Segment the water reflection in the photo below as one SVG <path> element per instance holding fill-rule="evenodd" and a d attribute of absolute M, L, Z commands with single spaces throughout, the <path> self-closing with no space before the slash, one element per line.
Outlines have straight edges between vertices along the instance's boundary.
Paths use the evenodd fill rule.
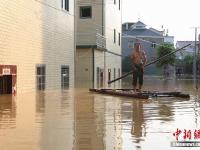
<path fill-rule="evenodd" d="M 45 92 L 41 92 L 40 91 L 36 92 L 36 112 L 40 114 L 43 114 L 45 111 Z"/>
<path fill-rule="evenodd" d="M 103 119 L 101 115 L 96 116 L 95 111 L 95 105 L 94 96 L 92 95 L 87 95 L 83 93 L 85 92 L 79 92 L 75 97 L 75 135 L 76 139 L 74 147 L 76 148 L 74 149 L 83 149 L 87 150 L 94 149 L 104 149 L 103 138 L 103 132 L 104 134 L 103 128 L 103 124 L 101 123 L 98 127 L 96 123 L 98 120 L 102 120 L 103 122 Z"/>
<path fill-rule="evenodd" d="M 137 100 L 132 102 L 132 126 L 131 133 L 134 137 L 134 143 L 137 143 L 136 148 L 140 148 L 140 142 L 143 141 L 142 137 L 144 137 L 146 133 L 145 134 L 146 130 L 146 126 L 144 118 L 143 101 Z"/>
<path fill-rule="evenodd" d="M 13 128 L 17 127 L 16 126 L 16 107 L 15 98 L 11 95 L 1 95 L 0 98 L 0 129 Z"/>
<path fill-rule="evenodd" d="M 78 150 L 86 149 L 87 150 L 91 150 L 95 149 L 99 150 L 106 149 L 111 150 L 118 149 L 122 149 L 122 126 L 120 122 L 121 122 L 121 103 L 120 99 L 111 97 L 109 96 L 102 96 L 95 94 L 86 94 L 85 90 L 82 91 L 77 93 L 75 97 L 75 143 L 74 148 Z"/>
<path fill-rule="evenodd" d="M 57 150 L 71 149 L 73 148 L 74 138 L 74 104 L 73 99 L 74 97 L 73 92 L 67 91 L 56 91 L 52 92 L 48 92 L 42 93 L 44 92 L 37 93 L 36 104 L 37 122 L 39 125 L 41 132 L 41 138 L 40 142 L 41 148 L 43 150 L 52 150 L 59 149 Z"/>

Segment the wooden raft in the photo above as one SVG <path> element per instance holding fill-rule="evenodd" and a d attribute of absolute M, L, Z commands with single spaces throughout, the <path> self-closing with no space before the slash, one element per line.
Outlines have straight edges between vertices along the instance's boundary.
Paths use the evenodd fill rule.
<path fill-rule="evenodd" d="M 184 94 L 180 92 L 164 92 L 152 91 L 148 91 L 136 92 L 136 93 L 132 90 L 134 89 L 89 89 L 89 91 L 98 93 L 102 94 L 106 94 L 118 96 L 130 97 L 134 98 L 143 99 L 147 99 L 153 97 L 173 97 L 186 98 L 190 98 L 190 95 L 188 94 Z"/>

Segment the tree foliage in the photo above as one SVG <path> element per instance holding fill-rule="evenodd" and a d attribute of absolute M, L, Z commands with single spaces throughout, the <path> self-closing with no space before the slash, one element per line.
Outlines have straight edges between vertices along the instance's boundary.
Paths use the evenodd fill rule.
<path fill-rule="evenodd" d="M 165 55 L 174 51 L 175 50 L 173 45 L 168 43 L 162 43 L 157 49 L 157 57 L 159 58 Z M 173 54 L 169 56 L 162 60 L 157 63 L 157 67 L 161 68 L 163 67 L 165 68 L 169 65 L 173 65 L 175 64 L 176 56 L 177 55 Z"/>
<path fill-rule="evenodd" d="M 193 56 L 191 55 L 187 55 L 182 59 L 177 59 L 176 62 L 176 67 L 181 68 L 183 68 L 183 72 L 181 73 L 186 74 L 192 74 L 193 72 Z M 200 54 L 198 54 L 197 57 L 197 63 L 196 61 L 197 67 L 197 71 L 200 71 Z"/>

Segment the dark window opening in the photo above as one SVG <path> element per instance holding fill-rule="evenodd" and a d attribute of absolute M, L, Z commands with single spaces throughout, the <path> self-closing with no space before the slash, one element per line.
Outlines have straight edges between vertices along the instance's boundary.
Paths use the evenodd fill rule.
<path fill-rule="evenodd" d="M 111 69 L 108 69 L 108 81 L 112 80 L 111 79 Z M 108 87 L 111 87 L 111 84 L 109 84 Z"/>
<path fill-rule="evenodd" d="M 39 65 L 37 66 L 36 67 L 36 75 L 37 85 L 36 83 L 37 87 L 37 90 L 45 90 L 46 75 L 46 69 L 45 65 Z"/>
<path fill-rule="evenodd" d="M 114 28 L 114 43 L 116 43 L 116 30 Z"/>
<path fill-rule="evenodd" d="M 108 69 L 108 81 L 112 80 L 111 79 L 111 69 Z"/>
<path fill-rule="evenodd" d="M 84 7 L 80 7 L 80 18 L 91 18 L 92 16 L 92 10 L 91 6 L 86 6 Z"/>
<path fill-rule="evenodd" d="M 116 68 L 114 68 L 113 75 L 113 79 L 116 79 Z M 114 89 L 116 85 L 116 82 L 114 82 Z"/>
<path fill-rule="evenodd" d="M 62 9 L 67 10 L 65 11 L 69 11 L 69 0 L 61 0 L 61 5 Z"/>
<path fill-rule="evenodd" d="M 12 75 L 4 75 L 0 77 L 0 94 L 12 94 Z"/>
<path fill-rule="evenodd" d="M 61 69 L 61 88 L 64 89 L 68 89 L 69 87 L 69 67 L 67 66 L 62 66 Z"/>
<path fill-rule="evenodd" d="M 119 47 L 121 44 L 121 35 L 122 34 L 118 33 L 118 41 Z"/>
<path fill-rule="evenodd" d="M 156 48 L 156 43 L 154 42 L 152 42 L 151 46 L 152 48 Z"/>
<path fill-rule="evenodd" d="M 121 75 L 121 71 L 119 67 L 118 70 L 118 79 Z M 118 80 L 119 85 L 120 84 L 120 80 Z"/>

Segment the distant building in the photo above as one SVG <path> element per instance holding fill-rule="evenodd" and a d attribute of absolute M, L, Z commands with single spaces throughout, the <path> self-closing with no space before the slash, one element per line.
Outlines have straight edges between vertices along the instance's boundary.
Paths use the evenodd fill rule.
<path fill-rule="evenodd" d="M 139 21 L 135 23 L 131 23 L 129 22 L 122 25 L 123 32 L 122 41 L 122 54 L 124 59 L 126 56 L 130 56 L 131 52 L 132 52 L 133 46 L 136 41 L 139 41 L 142 45 L 142 47 L 145 51 L 147 55 L 149 61 L 155 60 L 157 58 L 157 54 L 156 49 L 159 44 L 165 41 L 164 40 L 163 31 L 160 31 L 153 28 L 147 28 L 145 24 L 143 22 Z M 157 70 L 155 64 L 152 65 L 147 67 L 145 70 L 147 74 L 156 74 L 157 72 Z"/>
<path fill-rule="evenodd" d="M 183 58 L 187 55 L 193 55 L 194 50 L 195 46 L 195 41 L 177 41 L 176 44 L 176 48 L 178 49 L 183 47 L 189 44 L 191 44 L 191 45 L 176 53 L 176 57 L 179 59 L 185 59 Z"/>
<path fill-rule="evenodd" d="M 176 53 L 176 58 L 182 60 L 186 57 L 185 56 L 189 55 L 193 56 L 194 55 L 195 45 L 195 41 L 177 41 L 176 44 L 176 49 L 179 49 L 189 44 L 191 44 L 190 46 L 186 47 L 182 50 Z M 179 75 L 185 73 L 184 70 L 186 69 L 181 65 L 176 65 L 176 71 L 177 75 Z M 197 42 L 197 53 L 199 53 L 200 51 L 200 45 L 198 40 Z"/>
<path fill-rule="evenodd" d="M 174 45 L 174 36 L 170 36 L 166 35 L 164 37 L 164 41 L 165 43 L 169 43 L 173 45 Z"/>
<path fill-rule="evenodd" d="M 118 77 L 121 75 L 121 16 L 122 12 L 121 7 L 121 0 L 105 3 L 102 0 L 90 1 L 85 2 L 85 0 L 77 0 L 76 12 L 77 12 L 76 16 L 77 25 L 76 36 L 77 40 L 76 47 L 76 69 L 75 76 L 76 86 L 99 87 L 107 86 L 108 81 Z M 113 85 L 119 85 L 121 81 L 111 84 Z"/>

